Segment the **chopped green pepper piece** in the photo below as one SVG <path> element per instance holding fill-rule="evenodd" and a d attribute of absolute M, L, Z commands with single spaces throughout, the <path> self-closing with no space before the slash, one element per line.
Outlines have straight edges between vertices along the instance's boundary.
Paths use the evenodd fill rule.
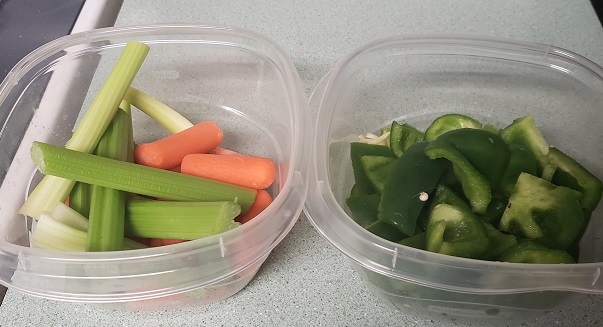
<path fill-rule="evenodd" d="M 426 247 L 428 251 L 462 257 L 473 258 L 479 258 L 488 248 L 489 240 L 485 226 L 475 215 L 472 211 L 444 203 L 435 206 L 431 212 L 426 233 L 427 240 Z"/>
<path fill-rule="evenodd" d="M 584 221 L 583 213 L 579 203 L 580 193 L 567 187 L 557 186 L 545 180 L 526 173 L 521 173 L 517 181 L 514 191 L 509 199 L 509 203 L 501 219 L 499 226 L 500 231 L 511 233 L 518 237 L 535 240 L 543 243 L 550 247 L 565 249 L 572 244 L 582 229 Z"/>
<path fill-rule="evenodd" d="M 532 241 L 524 241 L 512 247 L 503 253 L 498 259 L 505 262 L 520 263 L 549 264 L 568 264 L 575 263 L 574 259 L 566 251 L 547 248 L 547 247 L 539 243 Z"/>
<path fill-rule="evenodd" d="M 390 137 L 389 141 L 390 147 L 395 157 L 399 157 L 413 144 L 417 142 L 422 141 L 424 136 L 422 132 L 407 124 L 399 124 L 397 121 L 393 121 L 390 128 Z"/>
<path fill-rule="evenodd" d="M 360 158 L 363 168 L 364 166 L 365 173 L 368 179 L 377 193 L 381 194 L 383 190 L 384 185 L 389 176 L 390 171 L 392 164 L 395 160 L 394 158 L 390 157 L 367 155 Z"/>
<path fill-rule="evenodd" d="M 489 260 L 493 260 L 500 256 L 504 252 L 517 244 L 517 240 L 514 235 L 508 234 L 503 233 L 496 228 L 492 225 L 488 223 L 484 223 L 487 233 L 489 239 L 489 243 L 487 251 L 483 255 L 482 253 L 481 259 Z"/>
<path fill-rule="evenodd" d="M 554 147 L 550 147 L 547 157 L 550 165 L 556 167 L 556 171 L 553 175 L 553 183 L 559 185 L 568 187 L 583 193 L 580 201 L 581 207 L 588 213 L 592 212 L 597 206 L 603 194 L 603 182 L 591 173 L 575 160 L 558 149 Z"/>
<path fill-rule="evenodd" d="M 378 220 L 366 227 L 366 229 L 377 236 L 390 241 L 395 242 L 399 241 L 407 237 L 394 226 L 388 223 L 383 221 Z"/>
<path fill-rule="evenodd" d="M 421 194 L 429 196 L 435 189 L 440 176 L 449 163 L 445 160 L 431 160 L 425 154 L 425 148 L 428 142 L 417 142 L 410 146 L 401 157 L 397 158 L 390 170 L 390 178 L 386 181 L 379 206 L 379 219 L 395 226 L 406 235 L 410 236 L 414 235 L 416 229 L 418 217 L 425 203 L 424 197 Z"/>
<path fill-rule="evenodd" d="M 350 210 L 353 219 L 361 226 L 365 228 L 373 223 L 378 220 L 377 213 L 378 213 L 377 209 L 380 201 L 380 195 L 376 194 L 372 194 L 370 195 L 359 195 L 351 196 L 346 199 L 346 204 Z"/>
<path fill-rule="evenodd" d="M 486 211 L 484 215 L 478 215 L 479 218 L 484 222 L 495 225 L 499 225 L 498 224 L 508 204 L 508 198 L 504 196 L 498 194 L 494 194 L 490 202 Z"/>
<path fill-rule="evenodd" d="M 532 152 L 521 146 L 513 143 L 514 144 L 509 144 L 510 154 L 510 158 L 507 166 L 503 173 L 500 183 L 500 189 L 506 196 L 510 196 L 512 192 L 518 177 L 523 172 L 536 176 L 537 174 L 538 164 Z"/>
<path fill-rule="evenodd" d="M 424 139 L 427 141 L 431 141 L 435 139 L 441 135 L 452 130 L 464 128 L 482 129 L 482 124 L 478 121 L 468 116 L 460 114 L 445 114 L 435 119 L 427 129 L 426 128 Z"/>
<path fill-rule="evenodd" d="M 385 156 L 394 157 L 389 147 L 358 142 L 354 142 L 350 144 L 350 154 L 355 182 L 355 191 L 358 194 L 374 194 L 376 191 L 366 174 L 365 170 L 362 164 L 361 157 L 368 155 Z"/>
<path fill-rule="evenodd" d="M 451 131 L 441 135 L 427 146 L 425 152 L 430 159 L 445 158 L 452 162 L 455 174 L 460 181 L 465 195 L 468 199 L 472 209 L 477 213 L 484 214 L 492 197 L 491 189 L 496 190 L 510 157 L 510 150 L 506 143 L 497 135 L 487 131 L 477 129 L 464 128 Z"/>
<path fill-rule="evenodd" d="M 426 250 L 426 233 L 424 232 L 419 232 L 412 236 L 403 239 L 397 242 L 399 244 L 419 249 L 424 250 Z"/>
<path fill-rule="evenodd" d="M 549 151 L 549 147 L 535 123 L 533 116 L 529 115 L 515 120 L 501 131 L 501 136 L 508 144 L 517 144 L 529 150 L 534 156 L 539 165 L 539 169 L 538 173 L 541 174 L 548 161 L 546 157 Z"/>

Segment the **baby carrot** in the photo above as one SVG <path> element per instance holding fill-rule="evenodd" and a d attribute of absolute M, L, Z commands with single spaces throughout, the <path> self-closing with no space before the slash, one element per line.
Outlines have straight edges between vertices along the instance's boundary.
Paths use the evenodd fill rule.
<path fill-rule="evenodd" d="M 270 160 L 265 158 L 252 156 L 238 155 L 190 154 L 184 157 L 181 164 L 181 172 L 185 174 L 192 175 L 258 190 L 266 188 L 273 183 L 275 176 L 275 168 L 274 163 Z"/>
<path fill-rule="evenodd" d="M 138 145 L 134 152 L 135 162 L 150 167 L 166 169 L 172 168 L 180 164 L 184 156 L 190 153 L 208 153 L 214 150 L 223 140 L 223 133 L 219 126 L 214 122 L 210 121 L 206 121 L 197 124 L 189 128 L 156 141 Z"/>
<path fill-rule="evenodd" d="M 235 220 L 243 224 L 255 217 L 265 209 L 271 204 L 273 200 L 271 196 L 267 191 L 263 190 L 258 190 L 255 199 L 253 203 L 247 212 L 238 216 Z"/>

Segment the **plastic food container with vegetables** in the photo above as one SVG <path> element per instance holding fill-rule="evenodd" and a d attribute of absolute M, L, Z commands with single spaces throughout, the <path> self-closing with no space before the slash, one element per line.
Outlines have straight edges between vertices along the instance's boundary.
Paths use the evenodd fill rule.
<path fill-rule="evenodd" d="M 101 303 L 127 309 L 163 309 L 216 302 L 233 295 L 249 283 L 273 248 L 286 236 L 300 214 L 307 190 L 309 122 L 306 98 L 294 65 L 278 45 L 251 31 L 222 27 L 179 25 L 160 25 L 105 29 L 68 36 L 49 43 L 29 54 L 11 71 L 0 87 L 0 110 L 9 113 L 0 132 L 1 159 L 0 216 L 0 278 L 3 284 L 22 292 L 51 299 Z"/>
<path fill-rule="evenodd" d="M 304 210 L 318 231 L 331 243 L 349 257 L 360 276 L 377 296 L 398 310 L 426 318 L 458 323 L 493 325 L 526 322 L 549 311 L 562 309 L 590 293 L 603 294 L 603 207 L 600 203 L 603 171 L 602 122 L 603 68 L 577 55 L 551 46 L 474 37 L 430 36 L 401 36 L 382 39 L 363 45 L 342 59 L 314 90 L 309 107 L 316 112 L 310 188 Z"/>

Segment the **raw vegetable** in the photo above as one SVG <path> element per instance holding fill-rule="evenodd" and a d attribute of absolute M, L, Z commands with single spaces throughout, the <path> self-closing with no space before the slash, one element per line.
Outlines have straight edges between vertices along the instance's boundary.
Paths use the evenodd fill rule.
<path fill-rule="evenodd" d="M 510 248 L 499 257 L 501 261 L 517 263 L 528 263 L 551 264 L 568 264 L 575 263 L 575 261 L 567 252 L 548 248 L 543 245 L 533 241 L 525 241 Z"/>
<path fill-rule="evenodd" d="M 587 214 L 594 211 L 603 193 L 603 182 L 596 177 L 572 158 L 555 147 L 550 147 L 547 157 L 548 163 L 556 169 L 553 175 L 553 182 L 559 185 L 568 187 L 581 192 L 580 204 Z"/>
<path fill-rule="evenodd" d="M 391 157 L 379 156 L 373 156 L 367 155 L 360 158 L 361 163 L 364 170 L 368 179 L 371 183 L 373 187 L 378 194 L 382 194 L 385 183 L 389 176 L 392 165 L 395 161 L 395 159 Z"/>
<path fill-rule="evenodd" d="M 539 165 L 539 173 L 542 173 L 543 169 L 547 165 L 547 161 L 546 157 L 549 151 L 549 147 L 535 123 L 534 117 L 530 115 L 513 120 L 513 123 L 503 129 L 500 135 L 508 144 L 517 144 L 527 149 L 532 153 Z"/>
<path fill-rule="evenodd" d="M 89 227 L 89 220 L 78 212 L 61 202 L 59 201 L 51 213 L 52 218 L 59 222 L 72 227 L 83 231 L 87 231 Z"/>
<path fill-rule="evenodd" d="M 47 213 L 42 213 L 32 234 L 31 242 L 34 247 L 45 249 L 82 252 L 85 251 L 87 235 L 87 231 L 69 225 L 55 219 Z M 124 237 L 123 244 L 123 250 L 143 249 L 146 245 Z"/>
<path fill-rule="evenodd" d="M 42 173 L 61 177 L 120 190 L 164 199 L 186 201 L 237 201 L 241 207 L 243 212 L 247 211 L 255 199 L 256 190 L 179 173 L 116 160 L 71 150 L 39 142 L 33 142 L 31 150 L 31 157 Z"/>
<path fill-rule="evenodd" d="M 419 141 L 422 141 L 424 137 L 423 133 L 419 131 L 415 128 L 407 124 L 400 124 L 396 121 L 393 121 L 390 128 L 390 133 L 389 138 L 390 140 L 389 145 L 394 156 L 399 157 L 413 144 Z"/>
<path fill-rule="evenodd" d="M 567 249 L 579 235 L 584 222 L 584 216 L 579 201 L 581 194 L 577 191 L 561 186 L 557 186 L 545 180 L 523 172 L 519 177 L 513 193 L 509 199 L 509 204 L 501 219 L 499 227 L 501 231 L 510 233 L 523 238 L 538 240 L 551 247 L 562 249 Z"/>
<path fill-rule="evenodd" d="M 415 232 L 417 219 L 426 201 L 420 197 L 421 193 L 428 195 L 436 189 L 438 181 L 442 173 L 447 166 L 447 161 L 439 159 L 433 160 L 428 158 L 424 153 L 428 142 L 417 142 L 408 148 L 404 154 L 395 161 L 390 171 L 390 177 L 385 184 L 378 209 L 378 216 L 380 220 L 388 223 L 394 226 L 407 236 L 413 236 Z"/>
<path fill-rule="evenodd" d="M 186 155 L 182 161 L 180 168 L 182 173 L 210 179 L 244 187 L 255 189 L 264 189 L 270 186 L 273 182 L 275 178 L 275 166 L 273 162 L 266 158 L 251 156 L 231 156 L 198 153 Z"/>
<path fill-rule="evenodd" d="M 86 251 L 90 252 L 99 251 L 117 251 L 123 248 L 125 210 L 125 200 L 126 195 L 123 191 L 98 185 L 91 185 L 90 208 L 88 217 L 90 222 L 87 235 Z M 111 123 L 100 140 L 95 151 L 96 155 L 112 159 L 123 161 L 127 161 L 131 147 L 129 144 L 130 136 L 132 129 L 132 123 L 130 115 L 125 111 L 120 109 L 116 113 Z"/>
<path fill-rule="evenodd" d="M 124 99 L 153 119 L 173 134 L 183 131 L 193 126 L 193 125 L 190 121 L 173 109 L 160 101 L 141 91 L 133 87 L 130 87 L 125 95 Z"/>
<path fill-rule="evenodd" d="M 174 239 L 191 240 L 218 234 L 230 230 L 240 224 L 233 219 L 241 213 L 241 208 L 235 201 L 203 202 L 175 202 L 151 200 L 130 200 L 126 207 L 125 234 L 131 237 Z"/>
<path fill-rule="evenodd" d="M 95 148 L 105 130 L 110 123 L 120 103 L 147 55 L 149 48 L 146 44 L 135 42 L 128 42 L 124 50 L 113 69 L 75 130 L 71 138 L 66 145 L 66 149 L 89 153 Z M 74 185 L 74 181 L 54 176 L 45 176 L 28 197 L 20 209 L 20 213 L 38 219 L 42 211 L 50 211 L 59 202 L 64 202 Z"/>
<path fill-rule="evenodd" d="M 465 128 L 482 129 L 482 124 L 478 121 L 468 116 L 460 114 L 446 114 L 441 116 L 434 120 L 431 124 L 425 131 L 424 137 L 425 141 L 431 141 L 435 139 L 439 136 L 445 133 L 457 129 Z"/>
<path fill-rule="evenodd" d="M 247 222 L 254 218 L 263 211 L 271 204 L 273 200 L 271 196 L 267 191 L 263 190 L 258 190 L 255 199 L 253 203 L 247 212 L 237 217 L 236 220 L 242 224 Z"/>
<path fill-rule="evenodd" d="M 355 181 L 355 190 L 360 193 L 365 194 L 369 194 L 376 193 L 376 190 L 368 178 L 366 173 L 362 166 L 361 157 L 366 155 L 385 156 L 393 157 L 391 150 L 387 146 L 369 144 L 358 142 L 353 142 L 350 147 L 350 153 L 354 175 Z"/>
<path fill-rule="evenodd" d="M 86 218 L 89 214 L 90 206 L 90 201 L 91 185 L 84 183 L 76 182 L 69 195 L 69 206 Z"/>
<path fill-rule="evenodd" d="M 546 143 L 531 116 L 521 117 L 501 130 L 463 115 L 444 115 L 430 124 L 431 131 L 425 134 L 425 142 L 420 137 L 402 138 L 400 128 L 406 125 L 395 122 L 388 129 L 390 139 L 389 146 L 351 143 L 350 152 L 355 181 L 346 204 L 354 221 L 376 235 L 399 244 L 449 255 L 486 260 L 532 263 L 572 263 L 578 260 L 578 244 L 591 214 L 601 200 L 603 183 L 574 159 Z"/>
<path fill-rule="evenodd" d="M 424 152 L 430 159 L 445 158 L 452 163 L 455 175 L 461 183 L 465 195 L 469 200 L 471 206 L 474 211 L 481 214 L 485 213 L 492 197 L 492 190 L 497 190 L 500 180 L 510 158 L 510 150 L 506 143 L 497 135 L 487 131 L 469 128 L 453 129 L 441 135 L 427 145 Z"/>
<path fill-rule="evenodd" d="M 483 223 L 476 217 L 474 213 L 465 206 L 454 206 L 446 203 L 442 203 L 437 205 L 432 209 L 429 218 L 429 222 L 426 231 L 426 249 L 429 251 L 461 257 L 474 258 L 479 258 L 488 249 L 489 241 L 487 231 Z"/>
<path fill-rule="evenodd" d="M 208 153 L 214 150 L 222 141 L 224 137 L 223 133 L 219 126 L 214 122 L 210 121 L 203 121 L 187 129 L 150 143 L 139 144 L 134 151 L 134 156 L 135 162 L 146 166 L 165 169 L 172 168 L 178 166 L 186 155 L 193 153 Z"/>

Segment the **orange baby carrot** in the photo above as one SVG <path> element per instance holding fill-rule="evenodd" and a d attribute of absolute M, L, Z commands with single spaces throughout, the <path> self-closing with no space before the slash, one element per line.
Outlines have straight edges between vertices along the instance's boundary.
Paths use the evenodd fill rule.
<path fill-rule="evenodd" d="M 187 154 L 194 153 L 208 153 L 214 150 L 223 140 L 223 133 L 219 126 L 214 122 L 210 121 L 206 121 L 197 124 L 187 129 L 159 140 L 153 142 L 138 145 L 134 151 L 134 156 L 136 163 L 157 168 L 168 169 L 177 166 Z"/>
<path fill-rule="evenodd" d="M 255 217 L 265 209 L 271 204 L 273 200 L 271 196 L 267 191 L 263 190 L 258 190 L 255 199 L 253 203 L 247 212 L 238 216 L 235 220 L 243 224 Z"/>
<path fill-rule="evenodd" d="M 181 164 L 181 172 L 187 174 L 255 189 L 265 189 L 273 183 L 275 176 L 275 168 L 274 163 L 270 160 L 265 158 L 252 156 L 238 155 L 190 154 L 184 157 Z"/>

